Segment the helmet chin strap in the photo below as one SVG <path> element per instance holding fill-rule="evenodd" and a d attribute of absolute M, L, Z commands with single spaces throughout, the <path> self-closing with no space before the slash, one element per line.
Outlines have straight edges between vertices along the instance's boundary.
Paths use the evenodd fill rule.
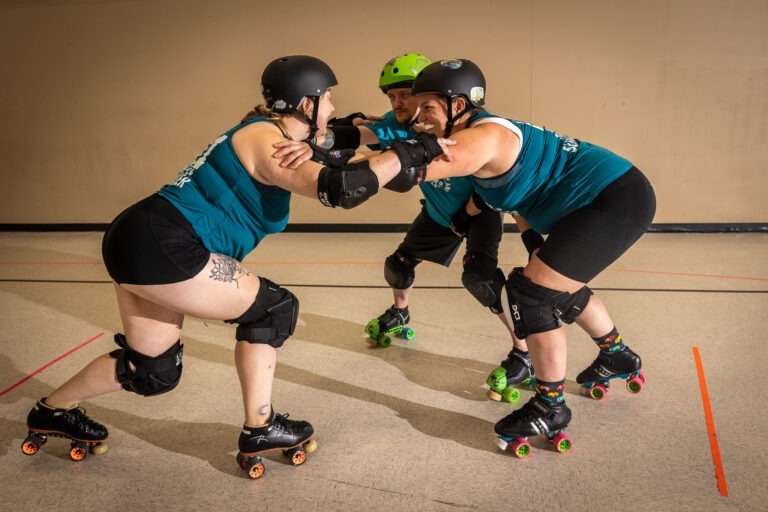
<path fill-rule="evenodd" d="M 310 96 L 313 103 L 312 114 L 311 118 L 303 112 L 298 109 L 294 109 L 295 113 L 301 118 L 309 124 L 310 131 L 308 137 L 304 140 L 312 141 L 314 138 L 319 128 L 318 129 L 317 121 L 320 96 Z"/>
<path fill-rule="evenodd" d="M 445 138 L 449 137 L 456 121 L 462 117 L 466 113 L 472 109 L 468 101 L 466 107 L 454 116 L 452 113 L 452 101 L 453 97 L 447 97 L 447 116 L 448 120 L 446 124 L 444 136 Z"/>

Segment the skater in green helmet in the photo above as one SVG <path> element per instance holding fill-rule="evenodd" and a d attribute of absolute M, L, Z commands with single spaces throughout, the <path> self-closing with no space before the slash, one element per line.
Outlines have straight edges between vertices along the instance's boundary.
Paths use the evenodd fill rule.
<path fill-rule="evenodd" d="M 490 210 L 474 191 L 474 186 L 468 177 L 459 177 L 419 184 L 424 197 L 422 210 L 410 226 L 403 241 L 385 261 L 384 276 L 392 291 L 393 303 L 384 313 L 368 322 L 364 330 L 374 342 L 388 347 L 394 334 L 410 340 L 416 334 L 410 326 L 409 300 L 415 279 L 415 267 L 424 260 L 449 267 L 466 237 L 466 253 L 463 259 L 462 283 L 479 302 L 499 317 L 513 341 L 513 348 L 508 357 L 489 377 L 489 398 L 514 402 L 520 394 L 514 386 L 532 379 L 533 369 L 524 341 L 516 337 L 501 311 L 500 292 L 504 282 L 504 274 L 498 267 L 498 254 L 503 228 L 503 214 Z M 378 87 L 390 101 L 391 110 L 379 118 L 366 119 L 360 114 L 349 116 L 339 124 L 333 124 L 335 147 L 357 147 L 363 143 L 373 149 L 387 149 L 395 142 L 413 139 L 418 133 L 415 125 L 419 112 L 416 97 L 410 92 L 414 81 L 431 61 L 419 53 L 405 53 L 388 60 L 379 73 Z M 277 155 L 285 158 L 284 165 L 292 165 L 310 156 L 311 150 L 308 145 L 286 143 L 281 143 Z M 475 119 L 481 118 L 485 111 L 477 110 Z"/>

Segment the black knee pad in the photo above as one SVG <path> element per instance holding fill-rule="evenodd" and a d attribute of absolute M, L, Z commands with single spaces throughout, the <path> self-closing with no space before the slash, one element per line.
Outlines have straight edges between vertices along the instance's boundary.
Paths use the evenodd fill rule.
<path fill-rule="evenodd" d="M 577 317 L 581 314 L 586 307 L 593 293 L 587 286 L 584 286 L 571 296 L 567 303 L 563 304 L 564 310 L 561 316 L 562 321 L 567 324 L 573 323 Z"/>
<path fill-rule="evenodd" d="M 563 325 L 562 313 L 571 307 L 574 297 L 570 293 L 551 289 L 533 283 L 528 277 L 524 276 L 522 267 L 517 267 L 509 274 L 502 298 L 504 305 L 504 311 L 514 328 L 515 335 L 524 340 L 528 335 L 555 330 Z"/>
<path fill-rule="evenodd" d="M 116 375 L 117 379 L 125 390 L 144 396 L 152 396 L 168 392 L 175 388 L 180 380 L 182 372 L 182 365 L 183 345 L 178 341 L 161 355 L 154 357 L 144 355 L 130 348 L 124 335 L 117 333 L 114 341 L 122 348 L 112 351 L 109 355 L 116 360 Z M 131 363 L 135 367 L 135 371 L 130 368 Z"/>
<path fill-rule="evenodd" d="M 293 334 L 297 322 L 299 309 L 299 302 L 295 295 L 266 278 L 260 277 L 260 288 L 254 302 L 248 310 L 237 319 L 226 320 L 227 323 L 235 323 L 239 324 L 236 331 L 237 340 L 252 343 L 267 344 L 275 348 L 279 348 L 289 336 Z"/>
<path fill-rule="evenodd" d="M 385 261 L 384 274 L 385 279 L 391 288 L 398 289 L 407 289 L 412 285 L 415 279 L 415 267 L 421 262 L 415 259 L 410 256 L 399 251 L 395 251 L 392 255 L 388 256 Z"/>
<path fill-rule="evenodd" d="M 496 266 L 499 261 L 484 254 L 473 254 L 468 252 L 463 259 L 462 285 L 485 307 L 489 307 L 491 311 L 498 314 L 503 311 L 501 304 L 501 294 L 506 280 L 502 271 Z"/>

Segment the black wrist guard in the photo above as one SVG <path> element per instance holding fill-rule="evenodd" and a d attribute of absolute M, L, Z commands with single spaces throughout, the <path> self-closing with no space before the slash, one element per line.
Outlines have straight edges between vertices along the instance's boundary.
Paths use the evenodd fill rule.
<path fill-rule="evenodd" d="M 323 167 L 318 177 L 318 198 L 323 205 L 330 207 L 340 206 L 345 209 L 355 208 L 377 193 L 379 188 L 378 179 L 366 160 L 355 164 L 343 165 L 339 168 Z"/>
<path fill-rule="evenodd" d="M 333 131 L 335 140 L 333 146 L 334 148 L 343 149 L 355 149 L 360 146 L 360 131 L 357 126 L 347 125 L 333 125 Z"/>
<path fill-rule="evenodd" d="M 312 150 L 313 151 L 312 160 L 319 163 L 330 167 L 337 168 L 347 163 L 355 154 L 355 149 L 325 149 L 310 142 L 307 142 Z"/>
<path fill-rule="evenodd" d="M 522 240 L 529 254 L 529 258 L 533 253 L 533 252 L 541 247 L 544 243 L 544 239 L 542 235 L 537 232 L 533 229 L 529 229 L 521 233 Z"/>
<path fill-rule="evenodd" d="M 353 126 L 354 119 L 358 118 L 367 119 L 363 113 L 359 112 L 356 112 L 344 117 L 340 118 L 333 118 L 329 120 L 328 125 L 333 127 L 344 126 Z"/>
<path fill-rule="evenodd" d="M 437 137 L 431 134 L 421 132 L 413 139 L 404 141 L 398 141 L 391 144 L 390 149 L 395 151 L 401 164 L 401 169 L 406 169 L 423 166 L 429 163 L 438 156 L 443 154 L 443 150 L 437 141 Z"/>

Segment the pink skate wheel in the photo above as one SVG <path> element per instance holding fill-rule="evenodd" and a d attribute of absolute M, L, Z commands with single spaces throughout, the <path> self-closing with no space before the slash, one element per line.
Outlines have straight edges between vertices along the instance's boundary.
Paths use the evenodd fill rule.
<path fill-rule="evenodd" d="M 590 389 L 590 396 L 595 400 L 600 401 L 604 398 L 607 391 L 606 387 L 600 384 L 597 384 Z"/>
<path fill-rule="evenodd" d="M 631 393 L 636 394 L 643 390 L 644 381 L 638 375 L 627 380 L 626 389 Z"/>
<path fill-rule="evenodd" d="M 554 446 L 559 453 L 566 453 L 570 451 L 573 445 L 572 441 L 568 435 L 563 432 L 561 432 L 554 436 L 554 437 L 551 441 Z"/>
<path fill-rule="evenodd" d="M 524 438 L 520 438 L 522 439 L 517 439 L 510 444 L 510 449 L 515 457 L 520 458 L 525 458 L 529 456 L 531 452 L 531 446 L 529 442 Z"/>

